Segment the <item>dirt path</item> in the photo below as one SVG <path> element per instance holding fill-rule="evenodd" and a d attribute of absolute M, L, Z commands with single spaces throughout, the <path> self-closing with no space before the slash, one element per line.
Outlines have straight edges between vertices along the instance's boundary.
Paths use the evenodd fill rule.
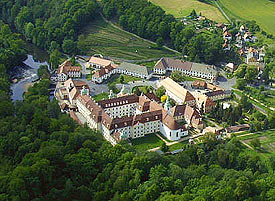
<path fill-rule="evenodd" d="M 254 151 L 255 151 L 254 148 L 249 145 L 243 141 L 240 141 L 240 142 L 250 149 Z"/>
<path fill-rule="evenodd" d="M 220 6 L 217 2 L 218 1 L 214 1 L 216 5 L 220 11 L 225 17 L 228 21 L 229 22 L 232 24 L 232 21 L 231 20 Z"/>

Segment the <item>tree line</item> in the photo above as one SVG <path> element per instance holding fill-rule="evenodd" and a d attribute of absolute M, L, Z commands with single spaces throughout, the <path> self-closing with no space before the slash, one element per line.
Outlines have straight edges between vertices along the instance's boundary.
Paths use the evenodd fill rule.
<path fill-rule="evenodd" d="M 73 54 L 77 53 L 77 43 L 79 30 L 88 22 L 93 19 L 97 12 L 97 5 L 95 0 L 47 0 L 49 1 L 37 0 L 26 1 L 18 0 L 12 0 L 8 1 L 4 0 L 0 0 L 0 18 L 5 22 L 9 24 L 22 34 L 23 34 L 27 41 L 31 42 L 40 48 L 48 50 L 52 52 L 55 50 L 61 50 L 65 53 L 69 54 Z"/>
<path fill-rule="evenodd" d="M 229 59 L 226 57 L 232 57 L 229 55 L 236 55 L 229 53 L 225 54 L 222 48 L 223 41 L 221 32 L 217 30 L 206 32 L 198 32 L 194 26 L 190 25 L 185 26 L 181 21 L 177 21 L 171 14 L 165 14 L 165 11 L 161 8 L 153 4 L 149 1 L 143 0 L 122 0 L 118 1 L 110 0 L 102 0 L 102 7 L 104 15 L 109 19 L 113 18 L 117 18 L 120 25 L 126 30 L 142 37 L 156 42 L 162 44 L 164 43 L 173 48 L 183 53 L 183 55 L 188 55 L 188 59 L 197 62 L 202 62 L 210 64 L 214 64 L 219 62 L 223 59 Z"/>

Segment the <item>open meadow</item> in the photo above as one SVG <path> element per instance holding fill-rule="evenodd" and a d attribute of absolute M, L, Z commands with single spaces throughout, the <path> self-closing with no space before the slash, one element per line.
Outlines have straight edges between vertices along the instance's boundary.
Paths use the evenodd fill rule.
<path fill-rule="evenodd" d="M 275 2 L 273 2 L 269 0 L 218 0 L 218 1 L 220 5 L 228 16 L 232 19 L 251 20 L 255 20 L 260 27 L 267 32 L 271 34 L 275 34 Z"/>
<path fill-rule="evenodd" d="M 220 12 L 217 8 L 211 5 L 204 3 L 201 2 L 197 0 L 168 0 L 170 1 L 164 0 L 149 0 L 152 2 L 156 5 L 157 5 L 163 8 L 167 13 L 167 14 L 171 14 L 175 16 L 177 18 L 181 18 L 190 14 L 193 9 L 195 9 L 198 14 L 200 13 L 208 18 L 217 22 L 227 22 L 223 15 Z"/>
<path fill-rule="evenodd" d="M 159 49 L 155 48 L 155 45 L 149 42 L 135 36 L 125 31 L 119 29 L 106 22 L 99 16 L 94 20 L 83 28 L 79 34 L 84 34 L 85 38 L 85 42 L 91 46 L 90 54 L 103 54 L 104 56 L 108 56 L 131 60 L 140 60 L 145 59 L 160 58 L 164 56 L 177 56 L 171 51 L 163 48 Z"/>

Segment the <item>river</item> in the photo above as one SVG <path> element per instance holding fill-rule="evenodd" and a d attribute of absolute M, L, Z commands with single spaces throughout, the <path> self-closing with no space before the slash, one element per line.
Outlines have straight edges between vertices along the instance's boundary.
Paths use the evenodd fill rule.
<path fill-rule="evenodd" d="M 33 56 L 34 55 L 26 55 L 28 56 L 26 60 L 23 62 L 22 66 L 14 67 L 17 68 L 22 68 L 18 71 L 19 73 L 15 76 L 22 78 L 16 83 L 12 84 L 11 88 L 12 92 L 12 100 L 15 101 L 19 100 L 23 100 L 23 94 L 27 89 L 33 82 L 35 80 L 38 78 L 37 73 L 37 71 L 40 65 L 48 65 L 47 61 L 43 61 L 35 60 Z"/>

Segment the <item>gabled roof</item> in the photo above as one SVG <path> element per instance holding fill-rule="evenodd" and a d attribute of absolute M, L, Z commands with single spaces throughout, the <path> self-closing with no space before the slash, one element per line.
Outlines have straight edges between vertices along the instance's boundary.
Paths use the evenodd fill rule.
<path fill-rule="evenodd" d="M 59 66 L 58 70 L 58 74 L 65 73 L 63 74 L 68 74 L 70 72 L 79 72 L 81 71 L 81 67 L 77 66 L 72 66 L 72 64 L 69 60 L 69 59 L 65 61 Z"/>
<path fill-rule="evenodd" d="M 94 73 L 93 77 L 98 78 L 104 76 L 104 75 L 109 73 L 115 69 L 113 66 L 114 65 L 110 65 L 106 66 L 100 69 Z"/>
<path fill-rule="evenodd" d="M 185 70 L 190 71 L 192 66 L 192 62 L 184 61 L 178 59 L 170 58 L 162 58 L 156 63 L 157 64 L 153 67 L 159 69 L 163 69 L 163 70 L 170 67 L 171 68 L 176 68 Z"/>
<path fill-rule="evenodd" d="M 89 61 L 89 63 L 92 63 L 97 64 L 102 66 L 106 66 L 111 64 L 112 62 L 112 61 L 97 57 L 92 56 Z"/>
<path fill-rule="evenodd" d="M 194 96 L 187 90 L 174 81 L 170 78 L 169 77 L 161 81 L 161 85 L 167 90 L 168 90 L 183 101 L 184 104 L 186 101 L 190 101 L 195 100 Z"/>
<path fill-rule="evenodd" d="M 113 98 L 105 100 L 98 101 L 98 103 L 101 107 L 105 109 L 106 108 L 116 107 L 119 106 L 129 104 L 135 103 L 139 102 L 139 97 L 137 95 L 133 94 L 134 95 L 120 96 L 122 97 Z"/>
<path fill-rule="evenodd" d="M 151 73 L 147 67 L 145 66 L 138 65 L 130 63 L 124 62 L 120 64 L 117 68 L 122 70 L 126 70 L 131 72 L 133 73 L 137 73 L 142 75 L 149 76 Z"/>

